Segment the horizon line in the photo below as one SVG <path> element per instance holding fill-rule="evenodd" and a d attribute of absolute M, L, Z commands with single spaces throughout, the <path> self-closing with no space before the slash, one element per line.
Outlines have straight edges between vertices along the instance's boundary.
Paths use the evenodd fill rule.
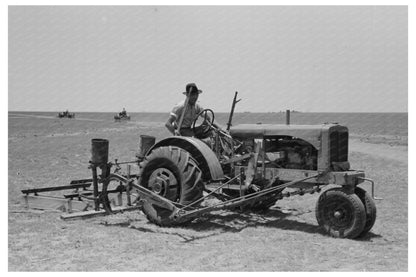
<path fill-rule="evenodd" d="M 365 113 L 369 114 L 378 113 L 408 113 L 408 111 L 377 111 L 371 112 L 365 111 L 367 112 L 357 111 L 343 111 L 345 112 L 333 111 L 320 112 L 314 111 L 304 111 L 290 110 L 290 113 L 360 113 L 365 114 Z M 282 111 L 272 111 L 274 112 L 268 111 L 248 111 L 236 112 L 235 110 L 234 114 L 242 113 L 252 113 L 256 114 L 271 113 L 277 113 L 275 114 L 282 113 L 286 113 L 286 110 Z M 9 113 L 14 112 L 49 112 L 58 113 L 63 111 L 38 110 L 8 110 Z M 116 111 L 78 111 L 68 110 L 69 112 L 78 113 L 119 113 Z M 169 113 L 169 111 L 128 111 L 128 113 Z M 214 112 L 216 113 L 231 113 L 228 111 L 226 112 L 222 111 Z"/>

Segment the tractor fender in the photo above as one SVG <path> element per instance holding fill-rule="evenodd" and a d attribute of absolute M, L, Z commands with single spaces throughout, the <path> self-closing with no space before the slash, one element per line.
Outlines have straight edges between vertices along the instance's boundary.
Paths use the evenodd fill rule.
<path fill-rule="evenodd" d="M 196 138 L 190 137 L 176 136 L 174 137 L 169 137 L 161 140 L 155 144 L 150 148 L 146 154 L 146 156 L 150 154 L 152 150 L 160 147 L 169 146 L 175 146 L 183 149 L 190 153 L 195 160 L 197 161 L 198 165 L 202 172 L 202 177 L 204 181 L 215 180 L 220 180 L 224 178 L 224 174 L 218 159 L 214 152 L 209 148 L 207 144 L 200 140 Z"/>

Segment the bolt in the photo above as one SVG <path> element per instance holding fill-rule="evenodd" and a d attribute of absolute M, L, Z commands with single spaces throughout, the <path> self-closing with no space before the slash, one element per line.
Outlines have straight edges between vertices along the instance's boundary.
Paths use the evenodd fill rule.
<path fill-rule="evenodd" d="M 339 211 L 335 211 L 334 213 L 334 217 L 338 219 L 342 216 L 342 213 Z"/>

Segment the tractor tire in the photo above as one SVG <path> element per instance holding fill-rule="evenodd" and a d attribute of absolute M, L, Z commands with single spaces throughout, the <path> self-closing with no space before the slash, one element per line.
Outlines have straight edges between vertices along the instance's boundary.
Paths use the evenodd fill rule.
<path fill-rule="evenodd" d="M 142 168 L 140 180 L 140 185 L 165 198 L 183 205 L 187 205 L 195 202 L 202 198 L 203 194 L 204 185 L 202 181 L 202 173 L 196 162 L 188 152 L 178 147 L 169 146 L 154 149 L 145 159 L 141 165 Z M 143 206 L 143 211 L 146 215 L 149 221 L 161 226 L 166 226 L 175 225 L 175 222 L 169 219 L 172 212 L 157 206 L 149 203 Z"/>
<path fill-rule="evenodd" d="M 348 238 L 352 239 L 358 237 L 363 232 L 366 222 L 366 213 L 364 205 L 358 196 L 352 192 L 352 194 L 341 188 L 334 188 L 326 191 L 321 194 L 316 204 L 316 217 L 319 225 L 330 235 L 337 238 Z"/>
<path fill-rule="evenodd" d="M 366 214 L 366 222 L 365 226 L 363 230 L 358 237 L 362 237 L 366 235 L 371 229 L 374 225 L 375 224 L 377 211 L 375 203 L 372 197 L 363 189 L 359 187 L 356 187 L 354 193 L 359 197 L 363 204 L 365 208 Z"/>

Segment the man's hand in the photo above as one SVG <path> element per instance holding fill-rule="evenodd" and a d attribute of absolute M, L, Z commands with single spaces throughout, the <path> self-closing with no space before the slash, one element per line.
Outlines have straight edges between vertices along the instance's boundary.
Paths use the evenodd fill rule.
<path fill-rule="evenodd" d="M 169 132 L 175 136 L 179 136 L 180 134 L 178 128 L 177 130 L 177 125 L 175 121 L 175 117 L 171 115 L 170 116 L 167 121 L 165 125 L 165 126 L 169 131 Z"/>

